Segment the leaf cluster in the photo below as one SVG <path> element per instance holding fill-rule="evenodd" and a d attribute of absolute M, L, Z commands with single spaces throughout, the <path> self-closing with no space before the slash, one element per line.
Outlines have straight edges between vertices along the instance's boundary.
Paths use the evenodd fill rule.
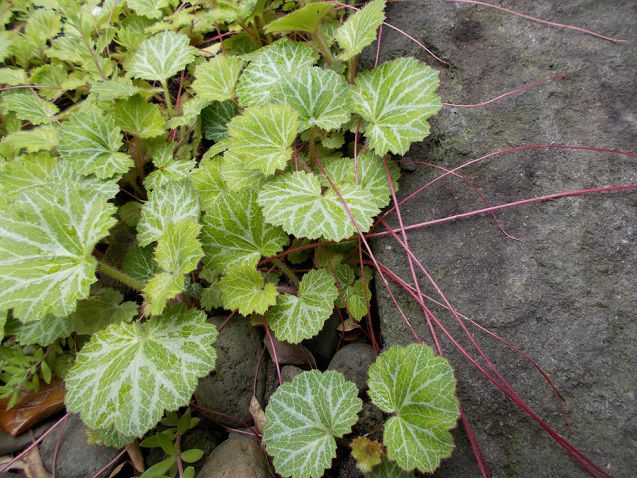
<path fill-rule="evenodd" d="M 216 330 L 204 313 L 225 309 L 271 330 L 278 340 L 297 344 L 318 334 L 335 311 L 357 324 L 369 313 L 371 273 L 356 254 L 355 237 L 370 230 L 378 213 L 391 202 L 390 179 L 396 188 L 399 172 L 388 153 L 401 154 L 429 133 L 428 119 L 440 109 L 437 72 L 415 58 L 399 58 L 359 72 L 358 55 L 373 42 L 384 17 L 385 0 L 374 0 L 350 16 L 330 2 L 266 0 L 218 0 L 211 2 L 84 0 L 18 0 L 0 6 L 0 210 L 0 314 L 11 313 L 1 352 L 3 397 L 37 388 L 39 379 L 64 378 L 67 410 L 79 413 L 97 441 L 120 446 L 145 435 L 167 414 L 187 405 L 199 379 L 214 370 Z M 348 404 L 345 415 L 356 421 L 357 391 L 333 374 L 327 383 L 316 371 L 302 385 L 309 395 L 333 389 L 334 409 Z M 182 433 L 180 422 L 146 440 L 158 444 L 170 455 L 152 476 L 171 476 L 177 459 L 197 453 L 167 451 Z M 58 372 L 53 359 L 60 355 L 74 357 L 69 373 Z M 335 416 L 329 432 L 337 437 L 348 430 Z M 299 467 L 299 463 L 277 465 L 278 472 Z M 330 456 L 327 452 L 313 470 L 314 475 Z M 412 426 L 403 411 L 400 426 Z M 70 337 L 75 347 L 59 348 Z"/>

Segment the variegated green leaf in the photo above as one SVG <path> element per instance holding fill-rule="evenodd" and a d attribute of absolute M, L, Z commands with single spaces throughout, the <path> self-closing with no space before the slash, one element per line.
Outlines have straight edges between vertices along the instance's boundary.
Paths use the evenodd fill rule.
<path fill-rule="evenodd" d="M 391 202 L 391 191 L 383 160 L 372 153 L 368 152 L 358 156 L 358 161 L 348 158 L 327 158 L 324 162 L 324 171 L 333 183 L 339 188 L 343 185 L 359 184 L 361 188 L 373 195 L 375 205 L 382 209 Z M 400 170 L 394 161 L 388 161 L 388 166 L 392 179 L 395 191 L 398 191 L 398 180 L 400 176 Z M 318 173 L 324 186 L 328 188 L 329 182 L 319 170 Z"/>
<path fill-rule="evenodd" d="M 2 97 L 1 105 L 4 110 L 14 112 L 19 119 L 30 122 L 35 125 L 52 123 L 55 115 L 59 110 L 55 105 L 46 101 L 33 92 L 29 93 L 21 93 L 7 94 Z"/>
<path fill-rule="evenodd" d="M 75 309 L 77 301 L 88 296 L 90 286 L 95 280 L 96 260 L 91 256 L 96 243 L 106 236 L 115 219 L 111 217 L 115 210 L 103 195 L 78 190 L 75 184 L 60 182 L 54 189 L 37 188 L 21 196 L 6 210 L 2 211 L 3 219 L 0 223 L 0 311 L 13 308 L 15 316 L 22 321 L 39 320 L 49 313 L 63 318 Z"/>
<path fill-rule="evenodd" d="M 96 94 L 100 101 L 108 101 L 116 99 L 123 99 L 128 98 L 140 92 L 140 88 L 134 86 L 130 78 L 115 78 L 110 80 L 98 81 L 95 80 L 90 82 L 91 92 Z"/>
<path fill-rule="evenodd" d="M 15 319 L 8 322 L 5 329 L 7 335 L 15 335 L 16 339 L 22 344 L 26 345 L 37 344 L 43 346 L 47 346 L 53 343 L 59 338 L 68 337 L 74 331 L 70 319 L 63 317 L 56 317 L 48 313 L 40 320 L 32 322 L 22 323 Z"/>
<path fill-rule="evenodd" d="M 83 174 L 94 174 L 100 178 L 108 178 L 124 173 L 133 165 L 133 161 L 128 155 L 118 152 L 122 144 L 122 137 L 120 129 L 110 117 L 103 115 L 99 109 L 92 109 L 81 113 L 76 113 L 60 128 L 60 142 L 59 151 L 63 158 L 73 162 L 77 170 Z"/>
<path fill-rule="evenodd" d="M 333 71 L 315 67 L 299 68 L 294 75 L 282 79 L 278 86 L 273 90 L 272 97 L 273 101 L 287 104 L 293 108 L 299 115 L 300 130 L 303 131 L 311 127 L 316 126 L 327 131 L 336 129 L 349 120 L 351 110 L 350 103 L 349 88 L 342 76 Z"/>
<path fill-rule="evenodd" d="M 136 303 L 128 301 L 122 303 L 123 295 L 118 291 L 104 287 L 96 290 L 85 300 L 79 302 L 75 311 L 69 316 L 68 320 L 72 327 L 72 330 L 81 335 L 91 335 L 96 332 L 103 329 L 112 324 L 120 322 L 129 322 L 138 314 L 138 307 Z"/>
<path fill-rule="evenodd" d="M 153 191 L 149 195 L 149 200 L 143 205 L 139 222 L 137 228 L 137 238 L 140 246 L 145 246 L 157 240 L 163 236 L 167 226 L 189 218 L 198 220 L 200 212 L 198 196 L 193 186 L 187 181 L 169 182 L 163 187 Z"/>
<path fill-rule="evenodd" d="M 228 100 L 234 97 L 235 88 L 244 62 L 240 58 L 223 55 L 218 55 L 209 61 L 201 64 L 195 69 L 195 80 L 192 85 L 193 90 L 203 99 L 214 101 L 221 101 Z"/>
<path fill-rule="evenodd" d="M 166 271 L 183 274 L 187 273 L 195 269 L 199 261 L 203 257 L 202 247 L 198 237 L 202 226 L 193 218 L 187 218 L 178 222 L 168 224 L 165 229 L 164 234 L 158 241 L 157 246 L 154 253 L 157 264 Z"/>
<path fill-rule="evenodd" d="M 57 146 L 59 140 L 57 131 L 54 127 L 44 126 L 27 130 L 16 131 L 5 136 L 2 140 L 1 144 L 7 145 L 17 151 L 24 149 L 28 152 L 36 152 L 44 150 L 51 150 Z"/>
<path fill-rule="evenodd" d="M 226 101 L 214 102 L 201 111 L 201 126 L 204 137 L 209 140 L 217 142 L 227 137 L 228 122 L 237 114 L 237 107 L 233 101 L 227 100 Z"/>
<path fill-rule="evenodd" d="M 161 9 L 169 5 L 169 0 L 127 0 L 128 6 L 138 14 L 149 18 L 154 19 L 161 18 L 162 14 Z"/>
<path fill-rule="evenodd" d="M 325 322 L 333 312 L 334 302 L 338 295 L 338 291 L 333 276 L 325 269 L 311 270 L 303 276 L 299 286 L 297 295 L 283 294 L 278 296 L 276 305 L 270 308 L 267 313 L 267 323 L 279 340 L 295 343 L 299 343 L 316 335 L 321 331 Z"/>
<path fill-rule="evenodd" d="M 272 88 L 283 78 L 291 76 L 300 68 L 313 65 L 318 59 L 319 55 L 317 51 L 303 42 L 296 42 L 283 38 L 260 50 L 249 65 L 245 69 L 240 78 L 236 91 L 239 100 L 245 106 L 267 103 Z"/>
<path fill-rule="evenodd" d="M 150 38 L 143 40 L 128 66 L 128 71 L 132 77 L 149 80 L 164 81 L 178 73 L 194 60 L 195 49 L 191 47 L 189 39 L 186 35 L 169 31 L 156 34 Z"/>
<path fill-rule="evenodd" d="M 230 191 L 239 191 L 245 188 L 251 188 L 257 190 L 267 181 L 266 177 L 260 170 L 254 169 L 247 169 L 239 158 L 231 151 L 226 151 L 224 154 L 220 172 L 224 183 Z"/>
<path fill-rule="evenodd" d="M 311 239 L 322 237 L 328 240 L 339 241 L 354 235 L 356 229 L 339 196 L 331 189 L 323 192 L 319 178 L 313 174 L 300 171 L 281 176 L 266 184 L 259 193 L 258 202 L 262 209 L 266 221 L 272 224 L 282 226 L 287 233 Z M 365 233 L 371 227 L 374 217 L 381 211 L 375 204 L 373 195 L 358 185 L 343 184 L 338 190 L 361 230 Z"/>
<path fill-rule="evenodd" d="M 380 465 L 372 470 L 365 478 L 415 478 L 415 474 L 412 472 L 407 472 L 403 470 L 395 463 L 385 459 Z"/>
<path fill-rule="evenodd" d="M 117 101 L 113 107 L 112 116 L 118 126 L 128 133 L 133 134 L 141 138 L 152 138 L 163 134 L 165 122 L 161 114 L 157 105 L 148 103 L 139 95 L 135 95 L 128 98 Z"/>
<path fill-rule="evenodd" d="M 185 282 L 183 274 L 163 271 L 156 274 L 149 279 L 144 288 L 143 293 L 146 300 L 144 311 L 145 315 L 157 315 L 163 312 L 169 300 L 174 298 L 184 290 L 185 286 Z"/>
<path fill-rule="evenodd" d="M 383 156 L 388 152 L 402 155 L 406 153 L 411 143 L 422 140 L 430 133 L 427 119 L 437 113 L 442 105 L 436 91 L 439 85 L 438 72 L 414 58 L 400 58 L 380 65 L 373 70 L 360 73 L 352 90 L 353 109 L 366 121 L 365 134 L 370 147 L 378 156 Z"/>
<path fill-rule="evenodd" d="M 276 301 L 277 291 L 275 285 L 270 283 L 266 284 L 261 273 L 248 263 L 239 263 L 228 270 L 226 275 L 221 279 L 220 284 L 223 306 L 229 310 L 238 310 L 240 314 L 246 316 L 252 313 L 263 314 L 270 306 L 274 305 Z"/>
<path fill-rule="evenodd" d="M 258 169 L 266 175 L 272 175 L 277 170 L 284 169 L 292 154 L 291 146 L 298 132 L 298 115 L 293 109 L 286 105 L 278 105 L 269 104 L 261 106 L 253 106 L 246 109 L 242 115 L 234 117 L 228 125 L 228 130 L 230 141 L 230 151 L 249 169 Z"/>
<path fill-rule="evenodd" d="M 47 152 L 30 155 L 26 155 L 15 159 L 7 164 L 0 175 L 0 192 L 4 198 L 10 197 L 33 188 L 44 186 L 48 184 L 52 172 L 58 162 L 58 158 L 52 156 Z"/>
<path fill-rule="evenodd" d="M 335 439 L 343 436 L 351 431 L 351 427 L 355 424 L 363 403 L 358 397 L 358 391 L 355 385 L 347 380 L 340 372 L 333 371 L 321 372 L 314 370 L 302 373 L 278 387 L 270 399 L 266 411 L 266 423 L 263 439 L 267 452 L 272 456 L 276 472 L 283 477 L 306 478 L 321 478 L 336 456 L 337 443 Z"/>
<path fill-rule="evenodd" d="M 459 407 L 455 392 L 455 380 L 451 366 L 443 357 L 435 355 L 431 348 L 423 344 L 413 344 L 403 347 L 393 346 L 383 352 L 369 368 L 369 395 L 375 405 L 385 412 L 394 414 L 385 424 L 383 438 L 389 459 L 397 463 L 405 470 L 417 469 L 425 473 L 435 470 L 439 465 L 441 460 L 449 456 L 453 449 L 453 439 L 448 430 L 454 427 L 459 417 Z"/>
<path fill-rule="evenodd" d="M 283 247 L 288 241 L 288 235 L 279 227 L 270 225 L 265 222 L 260 208 L 257 203 L 257 193 L 249 188 L 236 193 L 226 192 L 221 194 L 207 211 L 203 221 L 202 241 L 204 246 L 206 264 L 219 272 L 224 273 L 236 264 L 246 262 L 254 268 L 262 256 L 271 256 L 281 251 Z"/>
<path fill-rule="evenodd" d="M 202 209 L 206 211 L 213 206 L 218 197 L 226 188 L 221 175 L 222 158 L 218 157 L 206 158 L 200 160 L 199 167 L 192 172 L 191 176 L 191 180 L 193 184 L 199 192 Z"/>
<path fill-rule="evenodd" d="M 376 38 L 376 31 L 385 18 L 384 12 L 385 4 L 385 0 L 373 0 L 348 18 L 336 31 L 335 38 L 339 45 L 344 51 L 339 55 L 342 60 L 348 60 L 362 51 L 364 47 L 372 43 Z"/>
<path fill-rule="evenodd" d="M 158 422 L 167 410 L 175 410 L 188 404 L 200 377 L 207 375 L 215 365 L 216 353 L 212 346 L 218 334 L 214 326 L 206 323 L 206 315 L 203 311 L 188 310 L 184 305 L 169 307 L 162 316 L 152 318 L 143 323 L 118 323 L 96 333 L 80 352 L 65 381 L 67 391 L 65 400 L 68 411 L 79 413 L 84 422 L 92 429 L 105 429 L 112 428 L 125 436 L 140 437 Z"/>
<path fill-rule="evenodd" d="M 151 246 L 141 247 L 134 245 L 128 252 L 124 258 L 122 265 L 122 270 L 136 280 L 144 284 L 155 274 L 159 271 L 159 267 L 153 259 L 153 250 Z"/>

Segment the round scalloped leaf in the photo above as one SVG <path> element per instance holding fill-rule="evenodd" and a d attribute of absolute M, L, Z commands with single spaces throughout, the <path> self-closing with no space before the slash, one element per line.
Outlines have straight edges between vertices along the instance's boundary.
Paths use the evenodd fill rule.
<path fill-rule="evenodd" d="M 280 386 L 271 397 L 265 412 L 267 421 L 264 432 L 263 439 L 267 451 L 273 458 L 273 462 L 277 473 L 284 477 L 305 478 L 320 478 L 336 456 L 337 445 L 335 438 L 339 438 L 350 432 L 358 418 L 358 414 L 362 408 L 362 402 L 358 397 L 358 389 L 339 372 L 329 371 L 322 373 L 315 370 L 302 373 Z"/>
<path fill-rule="evenodd" d="M 257 169 L 268 175 L 274 174 L 276 170 L 284 169 L 292 154 L 291 146 L 298 132 L 298 114 L 290 106 L 284 105 L 267 104 L 267 105 L 249 107 L 239 116 L 233 118 L 228 125 L 228 132 L 230 140 L 230 150 L 248 169 Z"/>
<path fill-rule="evenodd" d="M 374 203 L 381 209 L 388 205 L 391 200 L 391 192 L 384 164 L 382 159 L 372 153 L 368 152 L 358 156 L 358 184 L 372 195 L 374 199 Z M 354 159 L 348 158 L 328 158 L 324 160 L 324 170 L 327 175 L 339 188 L 344 184 L 356 184 L 356 163 Z M 398 180 L 400 176 L 400 170 L 394 161 L 389 161 L 388 165 L 395 190 L 398 191 Z M 327 180 L 319 170 L 317 173 L 321 179 L 324 186 L 330 186 Z"/>
<path fill-rule="evenodd" d="M 84 174 L 94 174 L 100 178 L 109 178 L 116 175 L 120 175 L 127 171 L 133 164 L 132 159 L 127 155 L 118 151 L 122 145 L 121 131 L 113 119 L 104 115 L 97 107 L 83 112 L 72 115 L 70 120 L 62 125 L 60 129 L 60 144 L 58 149 L 62 157 L 72 162 L 79 173 Z"/>
<path fill-rule="evenodd" d="M 72 325 L 73 330 L 80 335 L 90 335 L 114 323 L 121 322 L 129 322 L 138 314 L 138 307 L 137 303 L 128 301 L 122 302 L 123 296 L 120 292 L 109 288 L 99 288 L 87 299 L 78 303 L 76 310 L 69 316 L 69 320 Z"/>
<path fill-rule="evenodd" d="M 118 323 L 96 333 L 77 355 L 76 361 L 65 379 L 67 391 L 65 401 L 68 410 L 80 414 L 83 421 L 92 429 L 108 429 L 112 427 L 122 435 L 140 437 L 159 421 L 167 410 L 175 410 L 188 404 L 200 377 L 207 375 L 215 366 L 216 352 L 212 346 L 218 336 L 214 325 L 206 323 L 206 314 L 202 311 L 188 310 L 183 304 L 167 309 L 162 316 L 152 318 L 144 323 Z"/>
<path fill-rule="evenodd" d="M 244 62 L 241 58 L 223 55 L 218 55 L 212 59 L 199 65 L 195 71 L 195 80 L 192 85 L 193 89 L 197 94 L 201 98 L 212 101 L 221 101 L 228 100 L 234 97 L 235 87 Z"/>
<path fill-rule="evenodd" d="M 22 194 L 10 207 L 5 209 L 0 224 L 0 311 L 13 308 L 15 317 L 23 321 L 37 320 L 49 313 L 63 318 L 75 309 L 77 301 L 88 297 L 90 285 L 95 281 L 96 260 L 91 256 L 95 245 L 105 236 L 116 221 L 112 216 L 115 210 L 103 195 L 79 191 L 74 182 L 61 182 L 54 188 L 38 188 Z"/>
<path fill-rule="evenodd" d="M 155 81 L 165 81 L 182 70 L 194 60 L 195 48 L 191 47 L 189 39 L 186 35 L 169 31 L 165 31 L 143 40 L 129 63 L 127 70 L 132 77 Z"/>
<path fill-rule="evenodd" d="M 352 451 L 352 455 L 356 461 L 356 466 L 358 470 L 364 473 L 368 473 L 375 467 L 380 464 L 384 453 L 383 447 L 381 443 L 375 440 L 372 440 L 365 436 L 359 436 L 353 440 L 350 444 Z"/>
<path fill-rule="evenodd" d="M 285 77 L 272 92 L 273 101 L 287 104 L 297 111 L 299 116 L 300 132 L 314 126 L 328 131 L 336 129 L 349 120 L 351 112 L 349 88 L 343 77 L 331 70 L 327 70 L 317 67 L 300 68 L 293 76 Z"/>
<path fill-rule="evenodd" d="M 137 227 L 137 238 L 140 246 L 145 246 L 157 240 L 163 236 L 168 225 L 176 223 L 184 219 L 191 218 L 198 222 L 200 212 L 198 194 L 190 182 L 185 180 L 170 182 L 162 187 L 152 191 L 149 195 L 149 200 L 142 206 L 140 218 Z"/>
<path fill-rule="evenodd" d="M 257 193 L 249 188 L 236 193 L 228 192 L 220 194 L 204 216 L 202 236 L 206 264 L 222 273 L 226 273 L 228 269 L 239 263 L 247 262 L 254 267 L 262 256 L 270 256 L 278 253 L 288 241 L 288 236 L 280 227 L 271 225 L 265 222 L 260 208 L 257 203 Z"/>
<path fill-rule="evenodd" d="M 265 185 L 259 193 L 258 202 L 262 209 L 265 220 L 272 224 L 282 226 L 285 231 L 297 237 L 312 239 L 323 237 L 328 240 L 339 241 L 353 235 L 356 231 L 351 219 L 337 194 L 331 188 L 323 192 L 319 178 L 315 174 L 299 171 L 280 176 Z M 357 185 L 344 184 L 337 188 L 363 233 L 368 231 L 380 210 L 375 204 L 374 195 Z"/>
<path fill-rule="evenodd" d="M 49 124 L 53 122 L 55 114 L 59 111 L 58 107 L 53 104 L 46 101 L 38 96 L 35 92 L 24 93 L 5 94 L 2 98 L 1 105 L 3 109 L 14 112 L 17 117 L 22 120 L 27 121 L 34 125 L 45 124 Z"/>
<path fill-rule="evenodd" d="M 270 308 L 267 313 L 267 323 L 274 332 L 277 339 L 295 344 L 319 334 L 325 322 L 333 312 L 334 303 L 338 295 L 334 277 L 325 269 L 311 270 L 304 275 L 300 283 L 297 295 L 285 294 L 278 296 L 276 305 Z"/>
<path fill-rule="evenodd" d="M 352 90 L 352 108 L 368 123 L 365 127 L 365 136 L 370 146 L 378 156 L 384 156 L 388 151 L 401 155 L 406 153 L 411 143 L 423 140 L 429 133 L 428 118 L 436 114 L 442 106 L 440 99 L 436 92 L 439 84 L 438 72 L 414 58 L 400 58 L 383 64 L 373 70 L 360 73 Z"/>
<path fill-rule="evenodd" d="M 385 5 L 385 0 L 373 0 L 348 18 L 335 32 L 335 39 L 344 52 L 338 57 L 345 61 L 358 54 L 368 45 L 372 43 L 376 38 L 376 31 L 385 19 L 384 11 Z"/>
<path fill-rule="evenodd" d="M 260 50 L 251 63 L 244 69 L 236 89 L 237 95 L 242 105 L 247 106 L 266 103 L 274 86 L 282 79 L 291 76 L 300 68 L 313 65 L 319 59 L 319 53 L 305 42 L 295 42 L 288 39 L 282 39 Z"/>
<path fill-rule="evenodd" d="M 151 103 L 147 103 L 141 95 L 135 95 L 128 98 L 117 101 L 113 107 L 112 116 L 116 123 L 125 131 L 133 134 L 142 138 L 152 138 L 160 135 L 164 133 L 165 120 L 163 118 L 157 105 Z"/>
<path fill-rule="evenodd" d="M 229 310 L 238 310 L 240 314 L 246 316 L 252 313 L 263 314 L 268 308 L 276 303 L 277 291 L 275 285 L 271 283 L 266 284 L 260 271 L 256 270 L 254 266 L 248 263 L 239 263 L 228 270 L 227 274 L 220 280 L 220 284 L 223 306 Z"/>
<path fill-rule="evenodd" d="M 447 360 L 440 356 L 435 355 L 431 348 L 423 344 L 412 344 L 404 347 L 392 346 L 380 355 L 369 370 L 369 395 L 373 403 L 384 412 L 394 414 L 385 424 L 383 439 L 389 458 L 406 470 L 417 469 L 425 473 L 435 470 L 443 459 L 450 455 L 454 447 L 452 437 L 448 430 L 454 427 L 459 416 L 459 405 L 455 393 L 455 380 L 452 368 Z"/>
<path fill-rule="evenodd" d="M 72 324 L 68 318 L 60 317 L 56 317 L 48 313 L 40 320 L 32 322 L 23 323 L 14 319 L 9 321 L 6 326 L 6 335 L 15 335 L 17 341 L 24 345 L 37 344 L 44 347 L 49 345 L 56 341 L 58 338 L 67 337 L 73 332 Z"/>

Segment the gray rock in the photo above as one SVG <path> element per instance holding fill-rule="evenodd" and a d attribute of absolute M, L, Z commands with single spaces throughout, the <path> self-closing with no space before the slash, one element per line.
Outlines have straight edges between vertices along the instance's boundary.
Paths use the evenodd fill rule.
<path fill-rule="evenodd" d="M 268 461 L 266 455 L 257 441 L 247 436 L 232 434 L 231 437 L 222 443 L 209 455 L 196 478 L 268 478 L 272 476 L 270 472 Z"/>
<path fill-rule="evenodd" d="M 39 425 L 33 429 L 15 437 L 1 430 L 0 431 L 0 455 L 10 454 L 21 450 L 25 448 L 33 442 L 33 440 L 39 438 L 43 433 L 47 431 L 54 421 L 48 421 Z"/>
<path fill-rule="evenodd" d="M 281 367 L 281 375 L 283 382 L 287 382 L 291 380 L 296 376 L 303 372 L 303 369 L 300 368 L 295 366 L 288 365 Z"/>
<path fill-rule="evenodd" d="M 546 369 L 566 399 L 572 428 L 565 426 L 555 400 L 540 376 L 524 361 L 493 338 L 471 328 L 484 351 L 531 406 L 556 429 L 609 474 L 618 477 L 633 477 L 637 466 L 635 450 L 636 331 L 636 297 L 635 196 L 633 192 L 581 196 L 502 210 L 497 213 L 507 231 L 523 241 L 515 242 L 501 234 L 490 216 L 475 217 L 410 232 L 410 246 L 458 310 L 521 347 Z M 425 144 L 413 145 L 407 157 L 454 167 L 492 151 L 530 144 L 559 144 L 610 147 L 634 152 L 637 143 L 635 105 L 637 50 L 572 31 L 531 23 L 489 8 L 430 1 L 424 9 L 420 3 L 388 4 L 388 21 L 416 36 L 450 63 L 447 67 L 436 62 L 396 32 L 383 31 L 382 59 L 405 55 L 417 55 L 441 71 L 442 100 L 451 103 L 475 103 L 565 70 L 567 78 L 549 82 L 481 108 L 444 108 L 432 122 L 432 134 Z M 494 477 L 574 477 L 587 476 L 569 455 L 448 346 L 446 351 L 460 380 L 459 393 Z M 498 156 L 463 171 L 495 205 L 547 194 L 597 186 L 637 183 L 634 161 L 617 155 L 574 151 L 540 150 Z M 603 31 L 620 38 L 634 37 L 635 4 L 631 1 L 544 0 L 521 3 L 519 9 L 535 16 Z M 485 207 L 476 194 L 457 178 L 446 178 L 401 207 L 405 225 Z M 387 345 L 414 342 L 380 281 L 376 281 L 382 333 Z M 466 439 L 459 430 L 456 451 L 435 476 L 479 476 Z M 406 257 L 393 239 L 385 238 L 374 243 L 377 259 L 411 283 Z M 439 174 L 419 165 L 416 171 L 402 177 L 401 188 L 403 197 Z M 421 310 L 402 294 L 398 297 L 417 332 L 430 343 Z M 455 337 L 464 337 L 451 316 L 437 308 L 436 312 Z M 373 52 L 364 63 L 373 65 Z M 433 294 L 423 281 L 426 293 Z"/>
<path fill-rule="evenodd" d="M 353 343 L 347 345 L 339 350 L 334 356 L 329 364 L 328 369 L 341 372 L 346 378 L 354 383 L 361 392 L 367 389 L 368 369 L 376 358 L 373 349 L 370 345 L 362 343 Z"/>
<path fill-rule="evenodd" d="M 235 417 L 243 422 L 251 424 L 252 419 L 248 409 L 253 392 L 253 379 L 257 369 L 257 364 L 261 348 L 261 341 L 260 332 L 255 328 L 251 326 L 249 320 L 241 318 L 235 318 L 227 323 L 219 335 L 215 347 L 218 353 L 215 370 L 209 375 L 201 379 L 194 394 L 198 405 L 207 409 Z M 241 427 L 242 423 L 220 416 L 212 416 L 209 412 L 207 416 L 227 426 L 236 427 Z M 261 402 L 264 392 L 264 367 L 262 366 L 257 382 L 257 397 Z M 218 328 L 225 318 L 221 317 L 215 317 L 210 319 Z"/>
<path fill-rule="evenodd" d="M 90 445 L 86 440 L 86 428 L 78 415 L 70 415 L 65 427 L 62 423 L 46 437 L 40 444 L 40 453 L 43 464 L 47 470 L 53 472 L 53 458 L 57 449 L 57 455 L 55 465 L 55 477 L 60 478 L 83 478 L 92 477 L 99 471 L 113 460 L 119 454 L 119 450 L 110 447 Z M 102 477 L 108 476 L 110 468 L 98 476 Z"/>

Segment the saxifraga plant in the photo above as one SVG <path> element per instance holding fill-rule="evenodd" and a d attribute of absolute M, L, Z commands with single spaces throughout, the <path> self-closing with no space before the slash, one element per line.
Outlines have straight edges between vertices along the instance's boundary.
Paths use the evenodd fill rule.
<path fill-rule="evenodd" d="M 281 340 L 296 344 L 317 334 L 335 308 L 363 327 L 378 352 L 369 309 L 371 265 L 384 277 L 400 281 L 375 261 L 365 237 L 381 210 L 394 201 L 399 171 L 387 154 L 401 155 L 430 132 L 427 120 L 441 108 L 436 70 L 413 58 L 399 58 L 358 72 L 358 54 L 375 40 L 384 18 L 385 0 L 374 0 L 359 10 L 337 2 L 262 0 L 217 0 L 203 4 L 162 1 L 127 0 L 42 2 L 25 0 L 3 4 L 0 14 L 5 29 L 0 34 L 1 132 L 0 311 L 7 333 L 2 346 L 5 357 L 32 343 L 26 380 L 13 377 L 24 372 L 3 366 L 3 382 L 18 385 L 2 394 L 10 397 L 39 375 L 50 382 L 52 371 L 65 381 L 67 410 L 78 413 L 100 442 L 121 448 L 153 429 L 166 413 L 188 405 L 198 380 L 214 369 L 217 329 L 206 321 L 206 311 L 226 308 Z M 406 470 L 433 471 L 454 447 L 449 432 L 460 416 L 451 366 L 426 345 L 388 348 L 370 370 L 370 399 L 390 417 L 385 424 L 383 444 L 353 445 L 358 463 L 365 462 L 365 449 L 376 450 L 365 471 L 398 475 Z M 356 387 L 337 372 L 310 371 L 279 387 L 266 409 L 265 446 L 281 476 L 320 477 L 336 455 L 336 439 L 350 432 L 361 406 Z M 55 359 L 76 353 L 73 367 L 55 367 Z M 47 361 L 41 347 L 55 351 Z M 387 457 L 379 469 L 384 447 Z M 166 470 L 176 465 L 169 457 Z"/>

